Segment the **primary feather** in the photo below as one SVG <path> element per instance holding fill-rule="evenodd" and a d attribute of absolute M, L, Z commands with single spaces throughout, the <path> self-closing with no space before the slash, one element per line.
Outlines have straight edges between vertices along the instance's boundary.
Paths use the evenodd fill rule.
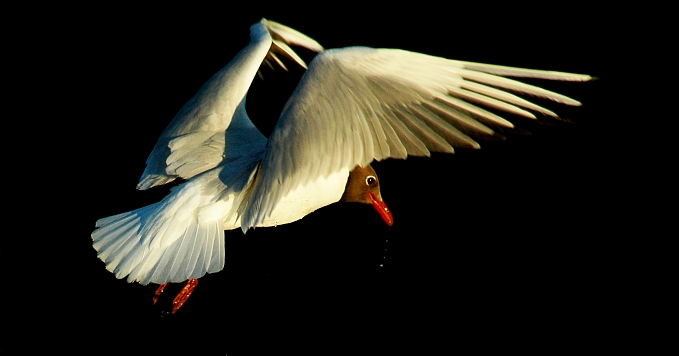
<path fill-rule="evenodd" d="M 351 47 L 324 51 L 315 57 L 285 107 L 268 143 L 256 181 L 251 187 L 253 200 L 244 201 L 239 209 L 243 216 L 242 225 L 244 230 L 255 226 L 268 217 L 288 191 L 319 176 L 388 158 L 404 158 L 408 155 L 429 156 L 431 151 L 452 153 L 458 147 L 480 148 L 472 136 L 494 133 L 489 124 L 513 128 L 512 123 L 484 107 L 533 118 L 531 110 L 552 116 L 557 116 L 549 110 L 498 88 L 548 99 L 568 105 L 581 105 L 576 101 L 556 93 L 496 75 L 497 74 L 558 80 L 585 81 L 592 78 L 586 75 L 513 68 L 458 61 L 400 50 Z"/>

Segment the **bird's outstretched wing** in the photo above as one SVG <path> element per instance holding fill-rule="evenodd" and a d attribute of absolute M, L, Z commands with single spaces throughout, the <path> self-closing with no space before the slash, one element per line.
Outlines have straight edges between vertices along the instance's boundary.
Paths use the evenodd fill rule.
<path fill-rule="evenodd" d="M 147 160 L 147 166 L 137 187 L 142 190 L 167 183 L 179 177 L 187 179 L 217 166 L 228 156 L 238 155 L 249 147 L 240 145 L 241 142 L 226 142 L 230 138 L 225 133 L 230 126 L 237 126 L 241 132 L 231 136 L 238 137 L 253 137 L 254 141 L 263 142 L 263 137 L 250 121 L 245 112 L 244 99 L 253 79 L 262 63 L 276 63 L 286 68 L 277 55 L 287 57 L 306 69 L 306 64 L 288 45 L 295 45 L 319 52 L 324 50 L 316 41 L 295 30 L 275 22 L 263 19 L 251 27 L 251 41 L 228 65 L 211 77 L 187 103 L 183 106 L 162 134 Z M 237 151 L 230 152 L 226 147 L 234 147 Z M 233 121 L 239 121 L 238 125 L 231 125 Z"/>
<path fill-rule="evenodd" d="M 586 75 L 515 68 L 458 61 L 400 50 L 350 47 L 325 51 L 315 57 L 284 109 L 267 145 L 261 165 L 239 209 L 244 230 L 255 226 L 268 216 L 282 197 L 298 186 L 340 170 L 350 170 L 356 166 L 388 158 L 405 158 L 409 155 L 429 156 L 431 151 L 452 153 L 458 147 L 480 148 L 473 137 L 493 134 L 492 126 L 513 127 L 510 122 L 487 108 L 535 119 L 534 112 L 550 116 L 557 116 L 551 111 L 528 101 L 510 92 L 544 98 L 568 105 L 581 105 L 577 101 L 556 93 L 503 77 L 524 77 L 568 81 L 586 81 L 592 78 Z"/>

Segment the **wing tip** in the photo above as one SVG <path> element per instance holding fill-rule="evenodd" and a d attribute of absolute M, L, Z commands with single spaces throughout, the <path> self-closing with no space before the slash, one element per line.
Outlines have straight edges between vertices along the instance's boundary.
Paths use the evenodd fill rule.
<path fill-rule="evenodd" d="M 175 177 L 159 174 L 145 174 L 140 180 L 136 187 L 137 190 L 146 190 L 153 187 L 165 184 L 171 182 L 177 178 Z"/>

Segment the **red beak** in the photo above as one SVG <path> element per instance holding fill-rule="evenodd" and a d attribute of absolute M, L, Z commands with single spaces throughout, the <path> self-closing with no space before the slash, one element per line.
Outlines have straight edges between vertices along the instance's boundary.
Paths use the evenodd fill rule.
<path fill-rule="evenodd" d="M 390 211 L 385 202 L 377 197 L 371 192 L 367 192 L 370 199 L 372 205 L 378 212 L 382 218 L 388 226 L 392 226 L 394 222 L 393 217 Z"/>

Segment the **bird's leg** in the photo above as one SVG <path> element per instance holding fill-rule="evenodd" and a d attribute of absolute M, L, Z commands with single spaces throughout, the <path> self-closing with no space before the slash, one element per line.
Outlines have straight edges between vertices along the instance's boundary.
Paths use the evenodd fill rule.
<path fill-rule="evenodd" d="M 172 314 L 176 313 L 184 304 L 188 299 L 197 285 L 198 285 L 198 278 L 189 279 L 186 284 L 178 294 L 175 298 L 173 302 Z"/>
<path fill-rule="evenodd" d="M 166 287 L 171 283 L 169 282 L 162 284 L 157 288 L 155 293 L 153 297 L 153 304 L 155 305 L 157 302 L 160 296 L 163 292 Z"/>
<path fill-rule="evenodd" d="M 183 306 L 190 296 L 195 288 L 198 284 L 198 279 L 189 279 L 186 284 L 174 299 L 172 304 L 173 306 L 172 310 L 172 314 L 174 314 Z M 169 281 L 168 283 L 162 284 L 158 287 L 154 295 L 153 300 L 154 306 L 164 290 L 170 283 Z"/>

